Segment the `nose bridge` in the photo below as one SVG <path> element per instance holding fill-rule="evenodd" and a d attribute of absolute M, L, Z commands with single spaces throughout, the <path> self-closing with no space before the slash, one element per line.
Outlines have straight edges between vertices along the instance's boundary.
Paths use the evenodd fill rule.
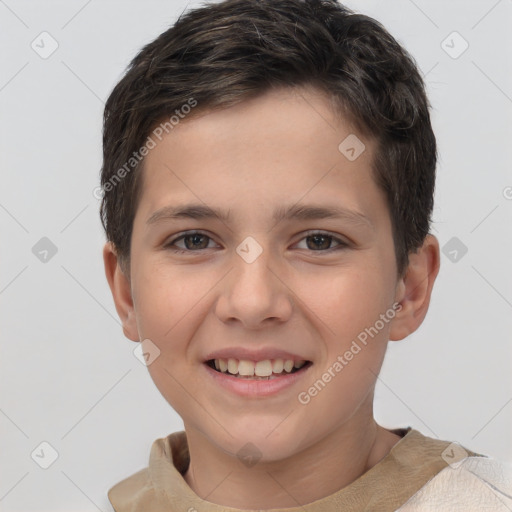
<path fill-rule="evenodd" d="M 245 288 L 253 294 L 264 293 L 270 293 L 272 287 L 274 283 L 270 282 L 275 278 L 270 268 L 271 263 L 270 259 L 269 251 L 267 250 L 258 254 L 254 254 L 254 250 L 250 249 L 246 254 L 239 255 L 242 250 L 239 245 L 237 252 L 237 256 L 234 260 L 235 268 L 235 274 L 234 285 L 242 289 Z"/>
<path fill-rule="evenodd" d="M 286 287 L 276 275 L 276 268 L 280 266 L 272 257 L 271 251 L 265 249 L 252 237 L 247 237 L 236 249 L 233 259 L 233 270 L 226 282 L 217 305 L 217 315 L 224 321 L 231 319 L 237 319 L 245 325 L 255 327 L 265 320 L 272 318 L 285 321 L 291 313 L 291 299 Z"/>

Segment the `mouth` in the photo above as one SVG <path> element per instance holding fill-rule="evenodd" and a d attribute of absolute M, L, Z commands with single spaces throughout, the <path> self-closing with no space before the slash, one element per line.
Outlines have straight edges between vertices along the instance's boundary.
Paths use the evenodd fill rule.
<path fill-rule="evenodd" d="M 282 378 L 288 375 L 304 371 L 313 363 L 310 361 L 304 360 L 282 359 L 269 359 L 257 361 L 229 358 L 221 358 L 219 359 L 211 359 L 205 362 L 205 364 L 220 374 L 225 374 L 243 380 L 251 380 L 255 381 L 262 380 L 270 380 Z"/>

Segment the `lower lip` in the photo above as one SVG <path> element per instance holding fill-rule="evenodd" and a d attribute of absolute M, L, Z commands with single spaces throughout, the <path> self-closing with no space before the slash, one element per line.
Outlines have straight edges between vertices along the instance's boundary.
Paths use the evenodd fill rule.
<path fill-rule="evenodd" d="M 278 393 L 292 386 L 304 376 L 312 365 L 310 364 L 306 367 L 294 373 L 282 375 L 273 379 L 267 380 L 260 380 L 244 379 L 238 378 L 226 373 L 222 373 L 215 370 L 205 363 L 203 365 L 206 369 L 208 373 L 214 380 L 218 384 L 224 388 L 240 396 L 247 397 L 267 397 Z"/>

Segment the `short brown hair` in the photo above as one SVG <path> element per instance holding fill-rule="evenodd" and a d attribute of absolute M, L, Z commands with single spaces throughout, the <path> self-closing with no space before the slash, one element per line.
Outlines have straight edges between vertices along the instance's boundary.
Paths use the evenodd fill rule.
<path fill-rule="evenodd" d="M 182 14 L 176 23 L 138 53 L 107 100 L 104 114 L 101 219 L 108 240 L 114 244 L 121 263 L 129 270 L 130 246 L 133 223 L 141 192 L 142 159 L 137 152 L 144 144 L 154 127 L 193 101 L 198 105 L 186 118 L 206 109 L 222 109 L 263 93 L 274 87 L 314 85 L 327 94 L 351 120 L 361 133 L 375 138 L 377 142 L 372 171 L 376 183 L 385 193 L 392 223 L 398 275 L 404 275 L 408 262 L 408 253 L 420 247 L 429 231 L 433 206 L 437 152 L 424 85 L 414 60 L 379 22 L 367 16 L 355 13 L 334 0 L 224 0 Z"/>

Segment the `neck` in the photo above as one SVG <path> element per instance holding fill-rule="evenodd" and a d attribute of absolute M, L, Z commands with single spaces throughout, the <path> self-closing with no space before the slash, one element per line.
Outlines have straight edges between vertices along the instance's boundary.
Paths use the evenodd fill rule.
<path fill-rule="evenodd" d="M 201 433 L 192 428 L 186 427 L 191 463 L 184 477 L 191 489 L 204 500 L 224 506 L 245 509 L 264 509 L 298 507 L 330 495 L 350 484 L 380 461 L 401 438 L 377 425 L 372 416 L 364 422 L 350 421 L 316 443 L 284 460 L 267 462 L 261 461 L 251 467 L 244 467 L 237 458 L 223 452 Z"/>

